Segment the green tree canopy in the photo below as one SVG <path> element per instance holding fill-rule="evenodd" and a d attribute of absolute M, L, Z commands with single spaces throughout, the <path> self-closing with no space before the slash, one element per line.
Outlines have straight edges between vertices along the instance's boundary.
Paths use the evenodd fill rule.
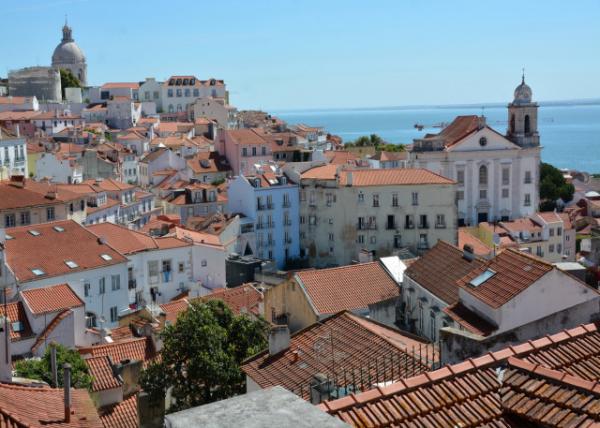
<path fill-rule="evenodd" d="M 378 151 L 401 152 L 405 150 L 404 145 L 400 144 L 394 144 L 386 143 L 379 135 L 375 134 L 371 134 L 368 136 L 364 135 L 359 137 L 355 140 L 344 144 L 345 148 L 362 147 L 374 147 Z"/>
<path fill-rule="evenodd" d="M 72 386 L 76 388 L 90 388 L 92 383 L 92 377 L 89 375 L 87 366 L 84 360 L 76 350 L 69 349 L 59 344 L 55 344 L 57 351 L 57 375 L 59 387 L 63 387 L 63 374 L 62 367 L 64 363 L 69 363 L 71 367 Z M 15 367 L 17 376 L 32 379 L 40 380 L 52 385 L 51 356 L 51 345 L 46 348 L 44 355 L 41 359 L 28 359 L 17 361 Z"/>
<path fill-rule="evenodd" d="M 540 185 L 539 189 L 540 195 L 540 210 L 551 210 L 555 208 L 555 203 L 559 198 L 566 202 L 572 201 L 575 190 L 573 184 L 567 183 L 561 171 L 555 167 L 546 163 L 542 163 L 540 169 Z"/>
<path fill-rule="evenodd" d="M 245 391 L 245 379 L 239 366 L 243 360 L 266 347 L 268 324 L 262 319 L 255 319 L 243 314 L 237 317 L 222 301 L 215 300 L 204 303 L 194 302 L 187 311 L 180 314 L 175 324 L 167 326 L 162 333 L 163 345 L 160 361 L 152 363 L 142 374 L 140 383 L 143 389 L 154 399 L 163 397 L 167 388 L 172 386 L 172 395 L 175 400 L 173 411 L 196 406 L 229 397 Z"/>
<path fill-rule="evenodd" d="M 81 84 L 77 77 L 73 75 L 69 69 L 65 69 L 61 68 L 60 71 L 61 82 L 62 92 L 63 98 L 65 95 L 65 88 L 80 88 Z"/>

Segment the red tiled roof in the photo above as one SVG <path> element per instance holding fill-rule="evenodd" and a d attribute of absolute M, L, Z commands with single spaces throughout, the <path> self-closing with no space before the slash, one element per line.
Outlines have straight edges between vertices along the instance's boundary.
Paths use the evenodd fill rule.
<path fill-rule="evenodd" d="M 122 326 L 110 329 L 110 334 L 111 338 L 115 341 L 118 341 L 124 339 L 134 338 L 134 334 L 133 333 L 130 325 L 126 325 Z"/>
<path fill-rule="evenodd" d="M 378 160 L 383 162 L 401 160 L 406 160 L 408 156 L 408 152 L 404 151 L 400 152 L 379 151 L 369 159 Z"/>
<path fill-rule="evenodd" d="M 0 211 L 4 210 L 30 207 L 41 206 L 54 206 L 59 205 L 82 198 L 82 196 L 67 190 L 58 190 L 56 185 L 45 182 L 37 182 L 27 179 L 25 181 L 25 187 L 19 187 L 8 181 L 0 181 L 0 193 L 2 196 L 0 199 Z M 53 197 L 47 197 L 51 192 Z"/>
<path fill-rule="evenodd" d="M 0 384 L 0 427 L 34 427 L 38 428 L 49 427 L 94 428 L 102 428 L 102 424 L 92 401 L 87 391 L 83 389 L 71 389 L 71 406 L 72 412 L 69 424 L 64 421 L 64 393 L 62 389 L 21 386 L 6 384 Z"/>
<path fill-rule="evenodd" d="M 192 244 L 173 237 L 161 238 L 155 238 L 140 232 L 132 230 L 116 224 L 106 222 L 88 226 L 88 229 L 97 236 L 105 239 L 108 245 L 123 254 L 133 254 L 138 252 L 163 249 L 191 246 Z"/>
<path fill-rule="evenodd" d="M 442 139 L 446 147 L 450 146 L 458 142 L 470 134 L 479 129 L 480 125 L 480 118 L 475 115 L 469 115 L 465 116 L 458 116 L 446 127 L 439 133 L 428 137 L 431 138 Z"/>
<path fill-rule="evenodd" d="M 111 362 L 108 356 L 99 356 L 97 357 L 90 357 L 85 359 L 85 362 L 88 367 L 89 373 L 93 379 L 91 391 L 94 392 L 102 391 L 121 387 L 122 383 L 114 374 Z"/>
<path fill-rule="evenodd" d="M 165 315 L 165 320 L 173 324 L 177 319 L 178 315 L 182 312 L 186 311 L 189 307 L 189 302 L 185 299 L 180 299 L 165 303 L 160 305 L 161 310 Z"/>
<path fill-rule="evenodd" d="M 340 173 L 340 185 L 363 186 L 411 185 L 444 184 L 451 184 L 455 183 L 454 181 L 425 169 L 408 169 L 410 168 L 394 169 L 367 169 L 348 171 L 344 171 Z M 351 174 L 352 184 L 349 184 Z"/>
<path fill-rule="evenodd" d="M 484 261 L 478 258 L 469 261 L 463 257 L 463 251 L 448 243 L 440 240 L 428 251 L 424 255 L 409 266 L 404 274 L 423 287 L 440 299 L 450 305 L 458 302 L 459 297 L 457 280 L 458 280 L 475 269 L 484 265 Z"/>
<path fill-rule="evenodd" d="M 338 173 L 338 165 L 332 164 L 328 164 L 326 165 L 312 168 L 306 171 L 301 174 L 301 179 L 329 180 L 335 180 Z"/>
<path fill-rule="evenodd" d="M 226 131 L 236 144 L 241 145 L 261 145 L 270 144 L 261 134 L 261 132 L 253 128 L 249 129 L 228 130 Z"/>
<path fill-rule="evenodd" d="M 137 82 L 109 82 L 102 85 L 102 89 L 111 89 L 122 88 L 139 89 L 139 83 Z"/>
<path fill-rule="evenodd" d="M 16 341 L 33 337 L 35 335 L 32 331 L 24 308 L 22 302 L 17 302 L 6 303 L 6 313 L 11 324 L 10 327 L 10 333 L 11 341 Z M 22 327 L 21 331 L 15 331 L 12 325 L 13 322 L 20 322 Z M 0 303 L 0 315 L 5 316 L 5 305 Z M 3 324 L 1 328 L 4 328 Z"/>
<path fill-rule="evenodd" d="M 460 287 L 491 307 L 498 308 L 506 303 L 553 269 L 552 265 L 542 260 L 514 249 L 507 249 L 499 254 L 493 259 L 481 266 L 472 270 L 457 282 Z M 469 283 L 487 270 L 495 272 L 491 277 L 476 287 Z"/>
<path fill-rule="evenodd" d="M 263 388 L 280 385 L 306 399 L 310 399 L 310 382 L 315 374 L 321 373 L 331 378 L 336 377 L 340 385 L 346 372 L 346 383 L 354 383 L 356 388 L 370 388 L 373 384 L 401 379 L 427 370 L 429 361 L 426 357 L 435 355 L 432 346 L 411 335 L 344 311 L 312 325 L 292 335 L 289 348 L 270 356 L 268 349 L 243 362 L 242 369 L 254 381 Z"/>
<path fill-rule="evenodd" d="M 141 361 L 146 364 L 156 357 L 156 353 L 151 338 L 147 337 L 126 339 L 110 343 L 79 348 L 78 350 L 81 355 L 88 356 L 109 356 L 114 363 L 117 364 L 124 360 Z"/>
<path fill-rule="evenodd" d="M 104 428 L 138 428 L 139 426 L 138 419 L 137 394 L 134 394 L 119 403 L 103 407 L 99 411 L 101 420 Z"/>
<path fill-rule="evenodd" d="M 86 184 L 105 191 L 116 191 L 129 190 L 134 188 L 136 186 L 110 178 L 100 180 L 92 179 L 84 180 L 82 184 Z"/>
<path fill-rule="evenodd" d="M 480 257 L 484 257 L 488 256 L 492 253 L 493 249 L 487 245 L 468 231 L 467 227 L 458 227 L 458 248 L 464 248 L 464 245 L 471 245 L 473 249 L 475 254 Z"/>
<path fill-rule="evenodd" d="M 255 315 L 261 315 L 259 305 L 263 299 L 263 295 L 251 284 L 246 284 L 232 288 L 223 288 L 215 290 L 210 294 L 201 297 L 201 299 L 205 301 L 210 300 L 222 300 L 235 314 L 239 315 L 243 313 L 251 313 Z"/>
<path fill-rule="evenodd" d="M 355 164 L 359 157 L 355 154 L 351 152 L 347 151 L 343 151 L 325 151 L 324 153 L 325 157 L 329 160 L 330 164 L 336 165 Z"/>
<path fill-rule="evenodd" d="M 442 309 L 447 315 L 466 329 L 471 332 L 483 336 L 488 336 L 498 328 L 466 307 L 461 302 L 457 302 Z"/>
<path fill-rule="evenodd" d="M 20 293 L 33 314 L 38 315 L 51 312 L 55 312 L 76 307 L 83 306 L 84 302 L 78 297 L 68 284 L 61 284 L 53 286 L 24 290 Z"/>
<path fill-rule="evenodd" d="M 317 314 L 332 314 L 344 310 L 352 310 L 366 308 L 369 304 L 385 300 L 399 295 L 399 287 L 379 262 L 361 264 L 324 269 L 302 271 L 296 273 L 295 278 L 301 285 Z"/>
<path fill-rule="evenodd" d="M 11 268 L 19 281 L 29 281 L 61 275 L 69 273 L 110 266 L 115 264 L 128 262 L 126 258 L 108 245 L 100 243 L 96 236 L 74 221 L 68 220 L 35 225 L 18 227 L 10 229 L 10 234 L 13 238 L 5 242 L 7 257 L 7 263 Z M 66 265 L 65 261 L 74 261 L 78 266 L 72 269 Z M 38 276 L 33 274 L 32 269 L 42 269 L 45 274 Z M 104 254 L 110 256 L 112 260 L 105 260 L 100 256 Z M 36 231 L 40 235 L 34 236 L 28 231 Z M 61 227 L 63 231 L 57 231 L 54 227 Z"/>
<path fill-rule="evenodd" d="M 73 314 L 72 310 L 66 309 L 54 317 L 51 322 L 47 325 L 42 333 L 37 337 L 35 342 L 31 349 L 34 354 L 42 344 L 46 343 L 47 339 L 50 335 L 58 326 L 65 319 Z"/>

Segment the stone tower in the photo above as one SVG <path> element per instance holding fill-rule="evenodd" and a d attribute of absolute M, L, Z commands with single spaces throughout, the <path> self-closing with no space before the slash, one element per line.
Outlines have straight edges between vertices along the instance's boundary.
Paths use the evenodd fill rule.
<path fill-rule="evenodd" d="M 75 42 L 72 36 L 72 30 L 65 21 L 65 24 L 62 29 L 63 37 L 60 44 L 56 47 L 52 56 L 52 67 L 59 69 L 61 68 L 70 70 L 74 76 L 78 78 L 83 87 L 87 85 L 87 66 L 85 57 L 82 51 Z"/>
<path fill-rule="evenodd" d="M 538 121 L 538 104 L 532 101 L 532 90 L 525 82 L 525 77 L 523 72 L 521 84 L 515 89 L 513 102 L 508 105 L 508 125 L 507 138 L 516 144 L 522 147 L 535 147 L 539 146 Z"/>

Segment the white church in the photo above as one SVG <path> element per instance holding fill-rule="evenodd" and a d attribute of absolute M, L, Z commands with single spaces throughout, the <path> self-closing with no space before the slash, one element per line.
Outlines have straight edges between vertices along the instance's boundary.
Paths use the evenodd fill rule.
<path fill-rule="evenodd" d="M 538 190 L 540 159 L 541 150 L 537 125 L 538 104 L 532 101 L 532 93 L 523 76 L 521 84 L 515 89 L 513 102 L 508 105 L 508 129 L 505 136 L 486 124 L 485 116 L 459 116 L 438 134 L 427 134 L 424 138 L 414 140 L 413 146 L 409 150 L 409 163 L 411 167 L 425 168 L 455 180 L 457 184 L 457 201 L 459 226 L 476 225 L 480 222 L 500 220 L 504 221 L 529 215 L 537 211 L 539 200 Z"/>

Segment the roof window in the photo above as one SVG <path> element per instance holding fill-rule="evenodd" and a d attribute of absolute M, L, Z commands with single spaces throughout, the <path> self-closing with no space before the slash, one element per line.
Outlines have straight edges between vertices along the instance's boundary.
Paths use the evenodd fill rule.
<path fill-rule="evenodd" d="M 100 254 L 100 256 L 103 260 L 108 261 L 112 260 L 112 256 L 111 256 L 107 254 L 103 253 L 104 254 Z"/>
<path fill-rule="evenodd" d="M 24 329 L 23 323 L 20 321 L 15 321 L 11 323 L 11 327 L 14 332 L 22 332 Z"/>
<path fill-rule="evenodd" d="M 53 229 L 57 232 L 61 233 L 65 231 L 65 229 L 63 227 L 59 226 L 54 226 Z"/>
<path fill-rule="evenodd" d="M 6 240 L 10 240 L 14 239 L 11 235 L 7 234 L 6 233 L 5 238 Z"/>
<path fill-rule="evenodd" d="M 28 231 L 31 235 L 35 236 L 39 236 L 40 234 L 40 232 L 36 230 L 32 230 L 34 229 Z"/>
<path fill-rule="evenodd" d="M 494 276 L 496 272 L 490 269 L 486 269 L 486 271 L 485 271 L 470 281 L 469 284 L 474 287 L 478 287 Z"/>
<path fill-rule="evenodd" d="M 38 268 L 33 268 L 35 269 L 31 269 L 32 273 L 36 276 L 41 276 L 45 274 L 45 273 L 42 269 Z"/>
<path fill-rule="evenodd" d="M 74 269 L 80 266 L 75 262 L 71 260 L 66 260 L 65 263 L 70 269 Z"/>

